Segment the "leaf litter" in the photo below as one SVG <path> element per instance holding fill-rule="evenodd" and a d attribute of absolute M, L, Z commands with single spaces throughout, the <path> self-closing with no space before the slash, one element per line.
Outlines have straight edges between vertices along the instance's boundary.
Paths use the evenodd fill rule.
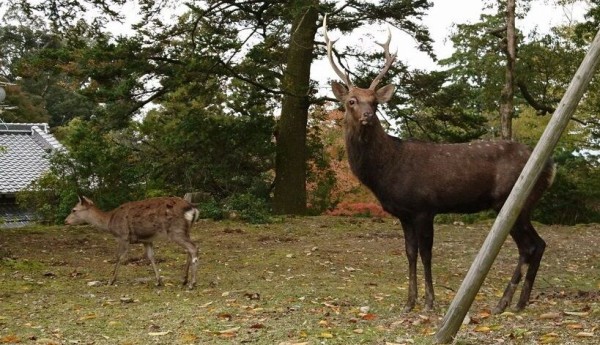
<path fill-rule="evenodd" d="M 286 344 L 430 344 L 444 314 L 489 229 L 489 223 L 479 223 L 468 227 L 443 224 L 436 225 L 433 264 L 437 308 L 432 311 L 422 311 L 423 284 L 419 275 L 419 300 L 415 311 L 404 315 L 401 311 L 407 290 L 406 269 L 402 233 L 397 222 L 385 217 L 376 223 L 366 218 L 317 217 L 293 217 L 268 225 L 249 225 L 238 222 L 201 221 L 193 229 L 192 236 L 201 246 L 198 288 L 191 291 L 181 288 L 178 272 L 185 263 L 178 247 L 158 241 L 157 259 L 165 285 L 157 288 L 152 282 L 150 268 L 141 247 L 132 246 L 129 261 L 120 268 L 119 281 L 113 286 L 107 285 L 114 261 L 115 240 L 87 227 L 49 227 L 13 230 L 5 229 L 0 234 L 0 243 L 11 258 L 0 258 L 0 343 L 123 344 L 171 343 L 176 344 L 220 343 Z M 457 343 L 474 344 L 516 343 L 595 344 L 600 342 L 597 326 L 600 322 L 598 248 L 598 226 L 561 227 L 536 225 L 548 245 L 529 306 L 519 314 L 510 309 L 498 316 L 490 313 L 510 276 L 517 258 L 515 245 L 507 241 L 457 336 Z"/>

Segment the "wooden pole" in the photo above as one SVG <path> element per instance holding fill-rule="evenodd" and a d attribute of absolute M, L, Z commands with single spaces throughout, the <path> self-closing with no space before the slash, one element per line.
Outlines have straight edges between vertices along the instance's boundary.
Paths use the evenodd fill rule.
<path fill-rule="evenodd" d="M 499 214 L 471 267 L 462 283 L 443 320 L 440 328 L 435 335 L 436 343 L 449 343 L 455 336 L 467 312 L 470 307 L 502 245 L 506 239 L 535 183 L 575 110 L 578 103 L 586 90 L 600 60 L 600 31 L 598 31 L 587 53 L 538 143 L 535 148 Z"/>

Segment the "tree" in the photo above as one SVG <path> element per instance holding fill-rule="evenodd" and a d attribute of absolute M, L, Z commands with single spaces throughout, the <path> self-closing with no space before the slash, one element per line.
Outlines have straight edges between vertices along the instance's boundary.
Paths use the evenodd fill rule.
<path fill-rule="evenodd" d="M 315 1 L 307 1 L 299 0 L 290 2 L 290 11 L 293 15 L 294 20 L 291 30 L 290 41 L 288 45 L 287 62 L 283 77 L 282 88 L 286 94 L 283 98 L 281 116 L 278 124 L 276 168 L 274 187 L 273 209 L 275 213 L 284 214 L 302 214 L 306 212 L 306 165 L 307 161 L 306 148 L 306 131 L 308 115 L 308 109 L 310 105 L 310 68 L 312 63 L 314 42 L 317 27 L 318 13 Z"/>
<path fill-rule="evenodd" d="M 514 100 L 515 78 L 516 51 L 517 37 L 515 26 L 515 0 L 507 0 L 506 5 L 506 49 L 505 51 L 506 55 L 505 80 L 500 99 L 500 109 L 501 135 L 503 139 L 510 140 L 512 139 L 512 119 L 514 115 Z"/>
<path fill-rule="evenodd" d="M 333 13 L 332 28 L 347 32 L 366 23 L 386 21 L 413 35 L 423 50 L 431 52 L 431 42 L 427 30 L 418 23 L 425 10 L 432 5 L 427 1 L 387 1 L 376 4 L 365 1 L 353 1 L 337 7 L 334 1 L 193 1 L 186 4 L 189 10 L 179 16 L 176 22 L 165 22 L 161 16 L 161 11 L 168 2 L 140 2 L 140 21 L 134 27 L 135 33 L 129 37 L 111 37 L 105 34 L 104 24 L 111 19 L 120 19 L 118 8 L 124 2 L 117 0 L 93 0 L 78 2 L 63 0 L 43 1 L 32 3 L 22 0 L 17 3 L 23 13 L 40 13 L 50 20 L 51 31 L 57 35 L 68 38 L 71 54 L 59 64 L 74 67 L 70 74 L 89 78 L 80 92 L 88 98 L 105 105 L 95 113 L 102 118 L 108 128 L 120 128 L 128 126 L 132 117 L 140 114 L 146 104 L 163 102 L 166 95 L 187 83 L 200 83 L 215 78 L 221 88 L 228 89 L 240 82 L 246 83 L 253 91 L 245 98 L 236 94 L 238 104 L 252 105 L 258 90 L 264 94 L 261 99 L 272 105 L 281 102 L 282 113 L 277 134 L 277 152 L 273 209 L 280 213 L 304 213 L 306 206 L 305 179 L 306 163 L 306 117 L 310 105 L 322 103 L 325 99 L 315 99 L 311 93 L 310 80 L 307 76 L 311 62 L 323 51 L 314 49 L 319 43 L 315 36 L 320 14 Z M 84 16 L 92 8 L 96 9 L 97 17 Z M 75 35 L 74 27 L 78 28 L 83 35 Z M 287 48 L 279 42 L 289 42 Z"/>

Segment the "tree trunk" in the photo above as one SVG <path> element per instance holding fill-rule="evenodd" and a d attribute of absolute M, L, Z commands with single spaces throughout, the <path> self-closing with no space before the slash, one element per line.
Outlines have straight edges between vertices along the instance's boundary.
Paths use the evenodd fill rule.
<path fill-rule="evenodd" d="M 283 99 L 281 116 L 278 122 L 278 131 L 276 147 L 276 161 L 273 206 L 273 211 L 278 214 L 304 214 L 306 210 L 306 161 L 307 157 L 306 144 L 306 132 L 309 103 L 310 79 L 310 69 L 313 58 L 314 41 L 317 29 L 318 12 L 315 1 L 298 0 L 291 3 L 291 12 L 294 16 L 287 56 L 287 66 L 284 72 L 282 88 L 286 93 Z"/>
<path fill-rule="evenodd" d="M 502 139 L 511 140 L 512 138 L 512 119 L 514 115 L 514 79 L 516 55 L 516 43 L 515 20 L 515 0 L 507 0 L 506 27 L 506 55 L 507 59 L 506 62 L 505 83 L 501 93 L 500 115 L 501 125 L 501 131 Z"/>

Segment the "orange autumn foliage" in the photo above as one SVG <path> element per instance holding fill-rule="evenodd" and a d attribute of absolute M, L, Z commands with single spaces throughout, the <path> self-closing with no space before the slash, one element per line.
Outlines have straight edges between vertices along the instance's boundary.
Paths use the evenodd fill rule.
<path fill-rule="evenodd" d="M 329 166 L 335 175 L 335 184 L 331 191 L 331 199 L 333 203 L 332 207 L 324 212 L 326 214 L 340 216 L 357 216 L 390 217 L 381 207 L 379 203 L 372 193 L 364 186 L 363 186 L 353 174 L 350 169 L 345 148 L 343 129 L 343 118 L 344 114 L 339 110 L 333 110 L 326 113 L 324 119 L 318 124 L 321 137 L 325 145 L 325 152 L 329 159 Z M 307 187 L 309 194 L 316 188 L 316 183 L 308 182 Z M 311 166 L 310 169 L 316 169 Z"/>

